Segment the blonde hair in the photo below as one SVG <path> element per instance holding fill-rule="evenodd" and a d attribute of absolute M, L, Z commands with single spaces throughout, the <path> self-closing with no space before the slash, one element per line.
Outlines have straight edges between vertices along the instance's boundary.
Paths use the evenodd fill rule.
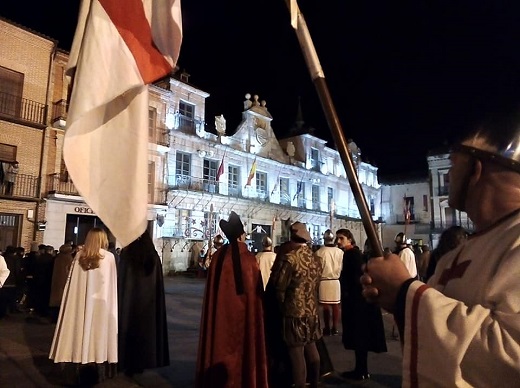
<path fill-rule="evenodd" d="M 104 256 L 100 253 L 100 249 L 107 249 L 108 245 L 108 238 L 106 233 L 103 229 L 95 227 L 91 229 L 87 234 L 83 248 L 79 254 L 80 256 L 78 260 L 79 265 L 85 270 L 89 270 L 94 269 L 99 267 L 99 262 Z"/>

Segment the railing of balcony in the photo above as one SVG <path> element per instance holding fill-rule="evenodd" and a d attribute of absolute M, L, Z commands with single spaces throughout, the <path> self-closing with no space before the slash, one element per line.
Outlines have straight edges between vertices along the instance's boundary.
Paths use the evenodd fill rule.
<path fill-rule="evenodd" d="M 148 201 L 150 202 L 149 203 L 161 205 L 166 205 L 167 201 L 167 194 L 165 189 L 158 187 L 156 187 L 153 191 L 153 196 L 149 196 Z"/>
<path fill-rule="evenodd" d="M 189 117 L 185 116 L 179 114 L 178 119 L 179 121 L 179 125 L 178 129 L 184 132 L 192 133 L 195 132 L 196 127 L 196 123 L 194 119 Z"/>
<path fill-rule="evenodd" d="M 292 205 L 291 204 L 291 198 L 290 194 L 285 192 L 281 192 L 280 195 L 280 204 L 288 206 Z"/>
<path fill-rule="evenodd" d="M 440 196 L 444 196 L 449 194 L 449 186 L 440 186 L 438 191 L 439 193 L 438 195 Z"/>
<path fill-rule="evenodd" d="M 39 198 L 38 192 L 38 188 L 39 178 L 35 176 L 19 173 L 15 175 L 14 181 L 12 185 L 9 185 L 6 181 L 0 188 L 0 193 L 4 196 L 14 197 L 35 198 Z"/>
<path fill-rule="evenodd" d="M 80 196 L 77 190 L 67 174 L 61 174 L 58 173 L 54 174 L 49 174 L 47 181 L 47 194 L 56 194 L 71 195 Z"/>
<path fill-rule="evenodd" d="M 22 120 L 28 122 L 44 125 L 45 123 L 45 119 L 46 105 L 38 102 L 7 93 L 3 92 L 0 92 L 0 115 L 14 119 Z"/>
<path fill-rule="evenodd" d="M 156 127 L 156 132 L 154 141 L 155 143 L 166 147 L 170 147 L 170 130 L 164 127 L 158 127 L 157 129 Z"/>
<path fill-rule="evenodd" d="M 404 224 L 405 222 L 405 216 L 403 215 L 396 215 L 396 223 L 399 224 Z M 411 213 L 409 221 L 411 222 L 415 222 L 415 214 Z"/>
<path fill-rule="evenodd" d="M 232 184 L 228 184 L 228 195 L 234 197 L 242 197 L 242 189 L 240 185 Z"/>
<path fill-rule="evenodd" d="M 257 195 L 257 198 L 262 201 L 266 201 L 265 202 L 269 201 L 269 192 L 265 190 L 261 190 L 257 189 L 256 191 Z"/>
<path fill-rule="evenodd" d="M 169 178 L 169 189 L 174 190 L 189 190 L 194 191 L 211 193 L 212 194 L 219 193 L 219 183 L 213 179 L 207 179 L 182 175 L 176 175 Z"/>
<path fill-rule="evenodd" d="M 53 103 L 53 108 L 52 121 L 54 122 L 58 120 L 66 120 L 67 117 L 68 107 L 67 101 L 64 98 Z"/>

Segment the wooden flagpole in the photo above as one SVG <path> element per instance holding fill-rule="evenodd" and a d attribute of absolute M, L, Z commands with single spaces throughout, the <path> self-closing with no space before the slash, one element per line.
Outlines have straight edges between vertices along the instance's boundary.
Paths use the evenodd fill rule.
<path fill-rule="evenodd" d="M 313 82 L 315 86 L 330 129 L 335 143 L 345 168 L 348 180 L 356 202 L 371 248 L 372 256 L 383 256 L 382 246 L 377 234 L 375 224 L 372 219 L 363 191 L 358 179 L 351 155 L 348 149 L 347 141 L 337 115 L 325 78 L 324 74 L 305 20 L 299 8 L 296 0 L 285 0 L 287 6 L 291 14 L 291 23 L 296 32 L 297 37 L 309 71 Z"/>

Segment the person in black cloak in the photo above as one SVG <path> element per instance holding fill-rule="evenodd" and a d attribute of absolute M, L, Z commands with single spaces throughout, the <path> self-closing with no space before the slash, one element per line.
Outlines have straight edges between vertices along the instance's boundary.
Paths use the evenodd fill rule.
<path fill-rule="evenodd" d="M 149 233 L 145 231 L 138 239 L 122 249 L 120 257 L 118 276 L 119 334 L 118 349 L 118 368 L 130 376 L 136 373 L 142 373 L 144 369 L 157 368 L 170 365 L 165 303 L 165 297 L 162 266 L 160 259 Z"/>

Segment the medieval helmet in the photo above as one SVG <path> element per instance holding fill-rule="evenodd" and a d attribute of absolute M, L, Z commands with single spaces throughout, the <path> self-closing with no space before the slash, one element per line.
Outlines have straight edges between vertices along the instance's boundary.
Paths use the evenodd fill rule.
<path fill-rule="evenodd" d="M 329 229 L 328 229 L 324 232 L 323 236 L 323 240 L 328 242 L 333 241 L 334 241 L 335 237 L 334 233 Z"/>
<path fill-rule="evenodd" d="M 504 103 L 500 103 L 500 108 L 495 110 L 488 118 L 477 125 L 477 129 L 472 131 L 470 135 L 465 137 L 460 143 L 453 146 L 452 151 L 460 152 L 469 154 L 478 159 L 490 161 L 520 173 L 520 108 L 514 101 L 514 104 Z"/>
<path fill-rule="evenodd" d="M 219 247 L 223 245 L 224 244 L 224 240 L 222 236 L 219 234 L 215 236 L 213 240 L 213 244 L 215 247 Z"/>
<path fill-rule="evenodd" d="M 271 247 L 273 244 L 272 240 L 269 236 L 265 236 L 262 240 L 262 246 L 265 247 Z"/>
<path fill-rule="evenodd" d="M 402 231 L 395 236 L 394 241 L 395 243 L 400 245 L 405 244 L 406 244 L 407 238 L 406 236 Z"/>

